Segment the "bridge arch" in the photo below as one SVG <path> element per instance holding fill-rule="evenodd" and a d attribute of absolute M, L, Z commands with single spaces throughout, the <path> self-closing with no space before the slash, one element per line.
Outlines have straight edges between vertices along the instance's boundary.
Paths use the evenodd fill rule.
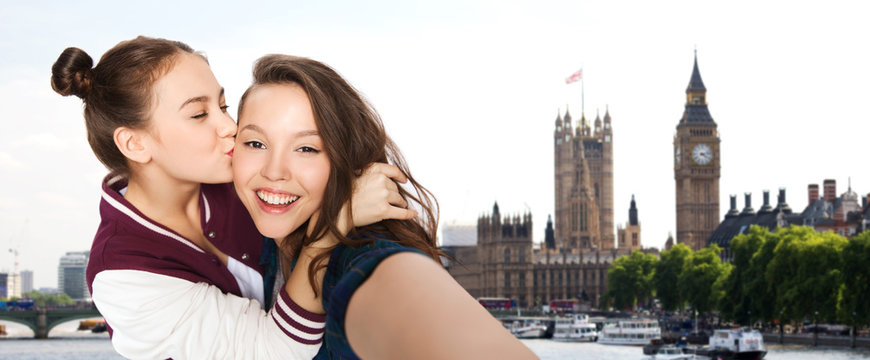
<path fill-rule="evenodd" d="M 39 309 L 41 310 L 0 312 L 0 320 L 10 321 L 24 325 L 31 329 L 34 333 L 36 338 L 47 338 L 51 330 L 59 324 L 74 320 L 98 317 L 103 317 L 96 309 L 55 309 L 51 310 Z"/>

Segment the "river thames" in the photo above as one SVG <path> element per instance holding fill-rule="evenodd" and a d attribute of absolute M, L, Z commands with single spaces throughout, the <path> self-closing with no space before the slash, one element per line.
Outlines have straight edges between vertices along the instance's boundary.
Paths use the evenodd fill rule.
<path fill-rule="evenodd" d="M 76 331 L 77 322 L 64 324 L 54 329 L 47 340 L 35 340 L 24 336 L 33 336 L 30 330 L 19 325 L 7 322 L 1 322 L 11 334 L 5 338 L 0 336 L 0 359 L 43 360 L 97 360 L 124 359 L 115 353 L 106 334 L 94 334 Z M 572 359 L 597 360 L 639 360 L 645 358 L 640 347 L 602 345 L 595 343 L 568 343 L 542 339 L 522 340 L 529 348 L 543 360 Z M 851 349 L 824 347 L 791 346 L 769 345 L 766 360 L 818 360 L 822 359 L 841 360 L 870 359 L 870 349 Z"/>

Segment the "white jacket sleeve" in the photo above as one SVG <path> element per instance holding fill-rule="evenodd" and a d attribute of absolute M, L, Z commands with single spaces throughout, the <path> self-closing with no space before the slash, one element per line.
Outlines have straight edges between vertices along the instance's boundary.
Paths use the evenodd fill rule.
<path fill-rule="evenodd" d="M 96 275 L 92 286 L 94 303 L 113 330 L 112 343 L 117 352 L 125 357 L 135 359 L 277 359 L 312 359 L 319 349 L 325 326 L 325 318 L 305 311 L 293 303 L 284 290 L 271 311 L 265 312 L 256 301 L 224 293 L 215 286 L 138 270 L 105 270 Z"/>

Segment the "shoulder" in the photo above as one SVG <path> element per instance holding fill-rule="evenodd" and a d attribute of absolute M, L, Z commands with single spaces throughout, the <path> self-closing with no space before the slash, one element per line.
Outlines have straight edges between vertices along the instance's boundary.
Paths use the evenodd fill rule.
<path fill-rule="evenodd" d="M 340 277 L 350 273 L 357 273 L 365 278 L 383 261 L 387 258 L 400 253 L 421 253 L 419 250 L 404 246 L 398 243 L 385 238 L 380 237 L 376 238 L 368 237 L 369 238 L 354 239 L 365 243 L 358 246 L 348 246 L 340 243 L 333 251 L 330 257 L 327 273 L 336 276 Z"/>

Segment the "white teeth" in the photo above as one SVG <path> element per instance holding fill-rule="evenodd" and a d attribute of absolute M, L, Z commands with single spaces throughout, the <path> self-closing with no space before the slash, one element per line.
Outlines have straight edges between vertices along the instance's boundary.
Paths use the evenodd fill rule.
<path fill-rule="evenodd" d="M 298 200 L 299 196 L 293 196 L 281 194 L 275 194 L 261 190 L 256 192 L 259 199 L 269 204 L 274 205 L 287 205 Z"/>

